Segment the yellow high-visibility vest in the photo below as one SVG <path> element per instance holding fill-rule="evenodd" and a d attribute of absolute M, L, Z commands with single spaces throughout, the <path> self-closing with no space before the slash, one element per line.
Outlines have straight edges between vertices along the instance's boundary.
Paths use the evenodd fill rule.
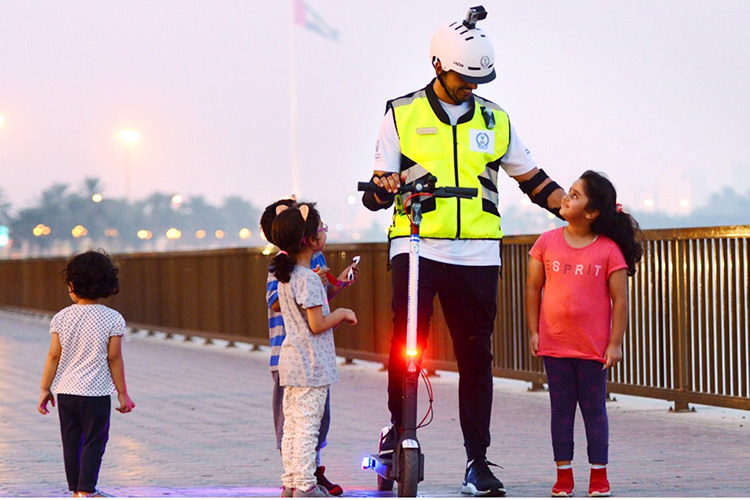
<path fill-rule="evenodd" d="M 387 105 L 392 109 L 401 147 L 401 173 L 407 173 L 406 183 L 421 178 L 429 173 L 437 177 L 437 186 L 478 188 L 478 196 L 472 199 L 452 198 L 422 198 L 422 217 L 419 234 L 424 237 L 444 239 L 501 239 L 503 235 L 498 207 L 498 194 L 497 185 L 500 160 L 509 147 L 510 127 L 508 116 L 498 105 L 474 95 L 470 111 L 460 118 L 455 126 L 450 125 L 449 117 L 440 104 L 431 84 L 425 88 L 412 94 L 390 101 Z M 410 235 L 410 222 L 404 208 L 404 198 L 396 196 L 392 225 L 389 229 L 389 238 L 404 237 Z"/>

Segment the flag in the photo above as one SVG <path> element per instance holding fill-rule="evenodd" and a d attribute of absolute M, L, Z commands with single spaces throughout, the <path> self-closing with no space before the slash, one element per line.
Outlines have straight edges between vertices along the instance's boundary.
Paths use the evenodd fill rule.
<path fill-rule="evenodd" d="M 338 41 L 338 31 L 333 28 L 324 21 L 320 16 L 301 0 L 293 0 L 294 4 L 294 17 L 295 23 L 317 33 L 325 38 Z"/>

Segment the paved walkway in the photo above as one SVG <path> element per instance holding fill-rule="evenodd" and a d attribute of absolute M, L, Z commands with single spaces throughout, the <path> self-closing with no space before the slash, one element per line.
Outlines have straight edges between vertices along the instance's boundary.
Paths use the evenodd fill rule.
<path fill-rule="evenodd" d="M 148 497 L 278 497 L 282 461 L 274 447 L 270 407 L 271 378 L 267 370 L 268 350 L 252 351 L 246 346 L 205 345 L 199 340 L 167 339 L 138 332 L 125 337 L 124 354 L 129 390 L 138 407 L 128 416 L 113 412 L 111 435 L 99 482 L 101 489 L 119 496 Z M 623 497 L 750 496 L 750 413 L 699 406 L 696 413 L 671 414 L 667 402 L 617 396 L 618 401 L 609 404 L 611 433 L 610 478 L 614 495 Z M 56 411 L 45 417 L 37 414 L 38 387 L 49 343 L 48 318 L 2 312 L 0 316 L 0 496 L 43 497 L 67 496 Z M 361 457 L 374 450 L 379 430 L 388 419 L 385 402 L 386 377 L 378 364 L 359 362 L 340 366 L 341 382 L 332 387 L 332 427 L 324 459 L 329 477 L 344 486 L 346 496 L 396 496 L 375 491 L 375 473 L 358 469 Z M 527 384 L 496 378 L 490 459 L 505 468 L 498 471 L 511 497 L 548 497 L 554 476 L 548 425 L 548 395 L 527 391 Z M 455 374 L 441 372 L 431 380 L 435 391 L 434 423 L 419 433 L 426 459 L 425 481 L 420 484 L 420 495 L 432 497 L 459 497 L 465 459 L 458 422 Z M 585 492 L 588 479 L 585 464 L 585 439 L 580 418 L 576 427 L 578 496 Z"/>

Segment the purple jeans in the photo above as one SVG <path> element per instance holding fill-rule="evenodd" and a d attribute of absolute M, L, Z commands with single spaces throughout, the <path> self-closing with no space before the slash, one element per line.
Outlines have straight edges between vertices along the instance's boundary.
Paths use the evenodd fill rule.
<path fill-rule="evenodd" d="M 574 449 L 574 428 L 576 405 L 580 406 L 586 431 L 588 459 L 590 464 L 608 464 L 608 419 L 606 409 L 606 396 L 607 370 L 603 370 L 603 365 L 600 361 L 572 358 L 558 358 L 543 356 L 548 381 L 551 409 L 551 430 L 554 458 L 555 462 L 572 460 Z"/>

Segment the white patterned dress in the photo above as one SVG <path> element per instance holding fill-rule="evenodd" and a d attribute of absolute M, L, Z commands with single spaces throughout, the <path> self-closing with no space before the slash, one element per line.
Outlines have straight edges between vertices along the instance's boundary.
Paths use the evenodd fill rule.
<path fill-rule="evenodd" d="M 110 338 L 114 336 L 123 336 L 126 332 L 126 324 L 119 312 L 100 304 L 73 304 L 58 312 L 53 318 L 50 325 L 50 333 L 58 334 L 62 350 L 56 374 L 52 386 L 53 392 L 57 394 L 68 394 L 94 397 L 111 395 L 116 392 L 108 362 L 108 347 Z"/>

